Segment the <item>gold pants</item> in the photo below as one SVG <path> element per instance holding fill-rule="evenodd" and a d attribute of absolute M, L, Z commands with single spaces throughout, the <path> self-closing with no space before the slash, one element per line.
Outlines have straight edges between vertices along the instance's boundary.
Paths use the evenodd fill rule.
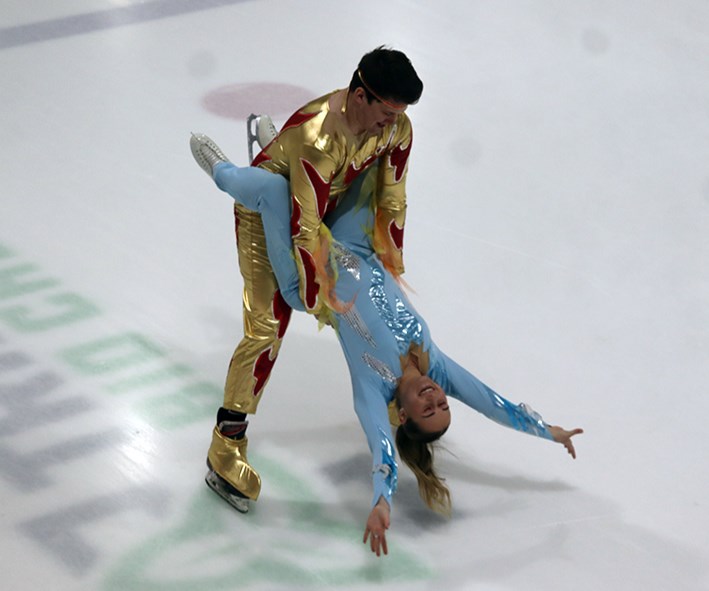
<path fill-rule="evenodd" d="M 260 215 L 237 204 L 235 210 L 238 261 L 244 284 L 243 293 L 243 315 L 244 335 L 233 354 L 227 374 L 223 406 L 228 409 L 250 414 L 255 413 L 272 368 L 276 360 L 292 311 L 281 296 L 267 253 L 264 231 Z"/>
<path fill-rule="evenodd" d="M 276 360 L 292 311 L 282 298 L 267 255 L 264 231 L 260 215 L 237 204 L 235 208 L 236 233 L 239 267 L 244 281 L 243 298 L 243 313 L 244 335 L 237 347 L 230 362 L 225 385 L 223 406 L 227 409 L 249 414 L 255 413 L 272 368 Z M 211 464 L 217 473 L 250 499 L 255 500 L 260 493 L 260 478 L 249 464 L 246 455 L 246 440 L 236 441 L 225 438 L 215 428 L 208 455 Z"/>

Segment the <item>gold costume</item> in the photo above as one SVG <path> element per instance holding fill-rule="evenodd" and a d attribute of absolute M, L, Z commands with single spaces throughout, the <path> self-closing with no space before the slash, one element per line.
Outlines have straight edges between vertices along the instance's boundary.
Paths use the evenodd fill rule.
<path fill-rule="evenodd" d="M 375 216 L 373 245 L 384 266 L 396 277 L 404 272 L 402 252 L 406 205 L 405 184 L 408 160 L 412 145 L 412 128 L 407 115 L 400 113 L 393 124 L 385 126 L 378 135 L 353 136 L 339 115 L 331 111 L 329 101 L 338 90 L 309 103 L 289 118 L 277 136 L 254 160 L 253 165 L 284 176 L 289 181 L 292 204 L 291 229 L 294 254 L 300 278 L 300 296 L 307 311 L 327 321 L 329 310 L 339 306 L 333 297 L 334 279 L 327 272 L 331 236 L 323 223 L 324 216 L 337 206 L 339 199 L 358 176 L 375 163 L 379 163 L 374 202 Z M 237 205 L 235 209 L 237 242 L 239 265 L 244 282 L 243 299 L 244 336 L 235 351 L 228 369 L 223 408 L 244 413 L 255 413 L 275 360 L 290 317 L 291 309 L 282 298 L 267 255 L 263 226 L 259 215 Z M 229 448 L 224 438 L 214 436 L 209 456 L 219 460 L 215 469 L 220 475 L 238 489 L 244 488 L 242 449 L 237 454 Z M 249 476 L 248 497 L 257 498 L 258 492 L 254 478 Z"/>
<path fill-rule="evenodd" d="M 412 129 L 408 117 L 402 113 L 398 115 L 393 125 L 385 126 L 377 136 L 354 137 L 342 120 L 330 112 L 329 101 L 334 92 L 308 104 L 289 119 L 275 140 L 260 153 L 253 164 L 286 177 L 290 182 L 293 212 L 291 226 L 296 260 L 301 275 L 300 294 L 308 312 L 315 312 L 323 305 L 328 303 L 326 294 L 318 290 L 328 279 L 316 276 L 314 263 L 321 245 L 321 223 L 326 213 L 336 206 L 338 197 L 347 190 L 354 180 L 375 161 L 380 160 L 379 176 L 376 190 L 374 244 L 379 257 L 390 272 L 396 277 L 404 272 L 402 254 L 403 232 L 406 206 L 405 183 L 408 159 L 412 144 Z"/>
<path fill-rule="evenodd" d="M 317 270 L 316 260 L 325 253 L 320 250 L 329 245 L 329 232 L 323 230 L 322 218 L 337 205 L 338 197 L 344 193 L 360 173 L 379 160 L 375 210 L 374 246 L 383 263 L 396 277 L 404 272 L 402 249 L 406 207 L 405 184 L 408 158 L 412 143 L 412 130 L 408 116 L 400 114 L 393 125 L 386 126 L 378 136 L 356 138 L 330 110 L 328 102 L 333 92 L 306 105 L 288 120 L 275 140 L 256 157 L 252 164 L 284 176 L 289 180 L 292 202 L 291 230 L 300 278 L 300 295 L 308 312 L 318 314 L 331 303 L 328 295 L 331 279 Z M 236 205 L 239 264 L 244 281 L 244 337 L 234 353 L 228 374 L 224 407 L 246 413 L 255 413 L 260 396 L 278 352 L 290 315 L 290 309 L 282 299 L 268 259 L 260 216 Z"/>

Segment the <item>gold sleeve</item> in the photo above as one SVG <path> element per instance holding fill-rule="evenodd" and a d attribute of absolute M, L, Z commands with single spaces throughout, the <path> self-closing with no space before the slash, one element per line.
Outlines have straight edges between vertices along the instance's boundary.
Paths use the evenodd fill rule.
<path fill-rule="evenodd" d="M 300 277 L 300 296 L 308 312 L 316 314 L 321 306 L 321 298 L 328 300 L 328 295 L 334 287 L 327 272 L 327 263 L 330 245 L 329 233 L 323 232 L 322 221 L 330 203 L 331 183 L 336 171 L 336 164 L 327 154 L 314 147 L 308 147 L 296 154 L 290 164 L 290 181 L 292 208 L 291 226 L 294 254 Z"/>
<path fill-rule="evenodd" d="M 385 267 L 396 277 L 404 273 L 403 252 L 403 238 L 406 210 L 406 192 L 405 187 L 409 156 L 412 148 L 412 127 L 407 115 L 402 115 L 390 148 L 383 156 L 380 164 L 376 195 L 376 212 L 374 234 L 374 248 Z"/>
<path fill-rule="evenodd" d="M 285 176 L 289 180 L 292 211 L 291 216 L 291 234 L 293 241 L 293 252 L 299 275 L 299 294 L 307 312 L 315 314 L 320 312 L 324 303 L 331 307 L 336 303 L 329 295 L 334 293 L 334 282 L 329 272 L 328 257 L 331 236 L 322 224 L 322 220 L 331 203 L 332 184 L 337 170 L 342 167 L 336 163 L 344 158 L 341 149 L 326 130 L 327 96 L 307 105 L 293 115 L 285 124 L 276 139 L 259 154 L 252 164 Z"/>

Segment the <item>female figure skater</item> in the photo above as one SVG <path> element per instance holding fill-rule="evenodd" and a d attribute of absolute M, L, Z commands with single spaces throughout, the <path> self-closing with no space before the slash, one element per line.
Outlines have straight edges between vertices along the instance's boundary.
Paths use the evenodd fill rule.
<path fill-rule="evenodd" d="M 336 289 L 328 298 L 331 307 L 319 317 L 335 329 L 349 368 L 352 383 L 355 410 L 366 436 L 372 456 L 373 491 L 372 509 L 366 523 L 363 540 L 377 556 L 388 553 L 385 531 L 389 528 L 392 497 L 397 485 L 397 468 L 390 426 L 396 425 L 396 446 L 400 456 L 415 474 L 422 499 L 432 510 L 445 514 L 450 512 L 450 493 L 434 470 L 431 444 L 444 434 L 452 419 L 447 397 L 451 396 L 502 425 L 563 444 L 571 456 L 576 458 L 572 437 L 582 433 L 581 429 L 568 430 L 547 424 L 541 417 L 523 404 L 515 405 L 496 393 L 442 352 L 436 345 L 424 320 L 415 310 L 392 275 L 385 270 L 373 249 L 370 238 L 373 221 L 370 174 L 362 174 L 325 222 L 331 232 L 332 246 L 322 254 L 320 264 L 331 276 Z M 254 167 L 238 168 L 230 162 L 214 142 L 204 135 L 192 135 L 191 146 L 195 159 L 219 187 L 243 206 L 261 215 L 268 253 L 283 299 L 294 309 L 305 310 L 298 294 L 298 272 L 292 255 L 291 218 L 288 183 L 284 177 Z"/>

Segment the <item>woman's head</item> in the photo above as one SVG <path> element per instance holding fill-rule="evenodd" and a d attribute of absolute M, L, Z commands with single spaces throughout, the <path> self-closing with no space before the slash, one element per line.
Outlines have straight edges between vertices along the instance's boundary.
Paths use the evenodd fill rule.
<path fill-rule="evenodd" d="M 413 472 L 417 479 L 420 495 L 424 501 L 432 510 L 446 515 L 450 514 L 450 492 L 435 472 L 433 464 L 433 443 L 445 433 L 450 424 L 451 416 L 446 396 L 440 386 L 414 368 L 409 366 L 400 380 L 396 395 L 396 402 L 400 424 L 397 429 L 395 438 L 398 452 L 401 458 Z"/>
<path fill-rule="evenodd" d="M 405 371 L 399 383 L 397 393 L 397 405 L 399 422 L 403 425 L 411 422 L 416 426 L 411 429 L 421 433 L 419 439 L 427 439 L 426 435 L 432 436 L 438 433 L 441 434 L 428 441 L 435 440 L 443 434 L 450 425 L 451 415 L 446 395 L 442 388 L 430 378 L 417 371 Z"/>

